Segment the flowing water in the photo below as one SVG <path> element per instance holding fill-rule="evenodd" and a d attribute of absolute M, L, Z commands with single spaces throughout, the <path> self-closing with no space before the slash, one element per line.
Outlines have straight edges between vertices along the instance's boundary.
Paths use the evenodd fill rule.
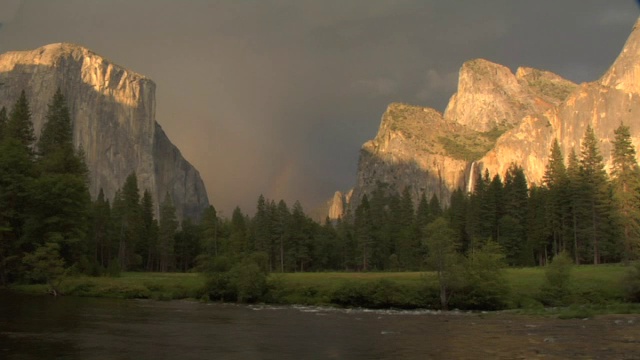
<path fill-rule="evenodd" d="M 618 316 L 605 316 L 587 320 L 559 320 L 539 317 L 535 318 L 506 314 L 442 314 L 424 311 L 386 311 L 342 310 L 306 307 L 283 307 L 210 304 L 182 301 L 167 302 L 59 297 L 34 297 L 0 292 L 0 359 L 540 359 L 586 358 L 591 359 L 640 359 L 640 317 L 632 315 Z"/>

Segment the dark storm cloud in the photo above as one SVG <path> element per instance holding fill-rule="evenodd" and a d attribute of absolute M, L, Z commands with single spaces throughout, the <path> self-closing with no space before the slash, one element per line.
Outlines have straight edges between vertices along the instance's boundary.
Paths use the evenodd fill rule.
<path fill-rule="evenodd" d="M 354 183 L 358 151 L 362 143 L 374 136 L 387 103 L 399 101 L 443 109 L 456 86 L 458 68 L 466 60 L 481 57 L 515 68 L 524 65 L 550 70 L 577 82 L 593 80 L 599 77 L 617 56 L 639 13 L 635 1 L 544 0 L 533 2 L 503 0 L 483 1 L 400 0 L 230 1 L 61 0 L 53 2 L 25 0 L 0 33 L 0 50 L 30 49 L 52 42 L 68 41 L 82 44 L 118 63 L 153 78 L 157 84 L 157 119 L 185 156 L 202 172 L 212 203 L 228 214 L 237 203 L 250 212 L 260 192 L 271 198 L 299 199 L 309 209 L 339 189 L 347 189 Z"/>

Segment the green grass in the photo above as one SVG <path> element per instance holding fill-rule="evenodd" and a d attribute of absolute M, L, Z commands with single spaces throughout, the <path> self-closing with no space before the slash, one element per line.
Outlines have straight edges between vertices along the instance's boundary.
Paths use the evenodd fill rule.
<path fill-rule="evenodd" d="M 508 130 L 507 126 L 497 127 L 485 132 L 468 131 L 462 134 L 454 134 L 446 136 L 441 136 L 437 139 L 448 155 L 453 158 L 461 160 L 470 161 L 478 160 L 494 147 L 497 140 L 504 132 Z"/>
<path fill-rule="evenodd" d="M 373 307 L 430 307 L 437 298 L 427 287 L 427 279 L 434 280 L 434 274 L 429 272 L 369 272 L 363 273 L 320 272 L 316 273 L 272 273 L 268 280 L 269 291 L 265 302 L 288 304 L 325 305 L 348 304 L 353 298 Z M 511 268 L 506 270 L 506 277 L 511 289 L 509 307 L 523 313 L 551 315 L 566 318 L 577 318 L 609 313 L 640 313 L 640 304 L 624 303 L 623 279 L 630 268 L 622 265 L 584 265 L 572 267 L 572 306 L 559 309 L 545 309 L 538 300 L 539 290 L 545 279 L 545 268 Z M 128 272 L 119 277 L 71 277 L 64 280 L 60 288 L 64 295 L 121 298 L 145 298 L 161 300 L 206 298 L 205 277 L 195 273 L 136 273 Z M 27 293 L 42 294 L 48 292 L 45 285 L 13 285 L 14 290 Z M 361 296 L 378 297 L 375 301 L 369 302 Z"/>
<path fill-rule="evenodd" d="M 143 273 L 127 272 L 118 277 L 99 277 L 77 276 L 67 278 L 61 284 L 59 290 L 66 295 L 96 297 L 123 298 L 146 298 L 164 300 L 191 298 L 201 298 L 203 293 L 204 278 L 198 274 L 188 273 Z M 48 288 L 44 285 L 37 284 L 33 285 L 14 285 L 12 288 L 18 291 L 28 293 L 46 293 Z"/>

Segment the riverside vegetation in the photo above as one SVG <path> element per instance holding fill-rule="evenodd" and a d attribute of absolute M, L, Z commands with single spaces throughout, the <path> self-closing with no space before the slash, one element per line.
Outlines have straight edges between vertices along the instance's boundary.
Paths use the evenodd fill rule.
<path fill-rule="evenodd" d="M 578 156 L 572 151 L 567 167 L 556 140 L 553 146 L 542 187 L 528 186 L 523 169 L 513 164 L 504 176 L 479 173 L 472 193 L 454 192 L 445 210 L 435 194 L 428 201 L 424 192 L 415 207 L 408 188 L 399 191 L 381 183 L 373 193 L 364 195 L 358 207 L 341 219 L 318 224 L 306 215 L 298 201 L 290 208 L 282 199 L 277 203 L 259 196 L 253 218 L 236 208 L 230 219 L 220 217 L 213 206 L 206 209 L 199 220 L 185 219 L 179 223 L 170 196 L 166 195 L 159 207 L 159 218 L 155 217 L 154 200 L 147 190 L 141 196 L 135 174 L 131 174 L 113 199 L 105 199 L 102 192 L 91 202 L 82 150 L 72 146 L 72 124 L 64 97 L 59 90 L 51 101 L 39 140 L 34 136 L 29 104 L 24 91 L 10 112 L 0 109 L 0 284 L 24 291 L 47 291 L 57 294 L 167 299 L 186 298 L 247 302 L 326 304 L 345 306 L 487 310 L 573 305 L 601 307 L 626 303 L 609 311 L 632 311 L 640 298 L 640 266 L 623 266 L 637 260 L 640 254 L 640 173 L 627 126 L 622 125 L 616 130 L 611 177 L 606 173 L 592 128 L 588 127 Z"/>
<path fill-rule="evenodd" d="M 449 304 L 451 309 L 476 310 L 514 309 L 521 313 L 582 318 L 605 313 L 640 313 L 640 263 L 634 266 L 614 265 L 569 265 L 569 281 L 558 285 L 563 279 L 547 281 L 547 268 L 512 268 L 504 270 L 504 280 L 508 291 L 501 294 L 497 302 L 494 296 L 473 295 L 464 291 L 454 292 Z M 243 279 L 246 283 L 239 287 L 226 285 L 224 289 L 227 301 L 235 301 L 243 295 L 245 301 L 266 303 L 378 308 L 412 309 L 416 308 L 441 309 L 435 272 L 378 272 L 356 273 L 334 272 L 303 273 L 272 273 L 265 277 L 266 282 Z M 199 273 L 127 272 L 112 276 L 93 277 L 84 275 L 68 276 L 60 284 L 59 291 L 65 295 L 133 299 L 165 300 L 188 299 L 200 301 L 220 301 L 220 288 L 212 287 L 209 277 Z M 13 284 L 10 289 L 24 293 L 43 294 L 48 292 L 47 284 Z M 255 298 L 247 298 L 247 289 L 257 290 Z M 548 292 L 562 292 L 564 296 L 558 297 Z M 483 304 L 477 300 L 487 299 Z M 495 303 L 503 305 L 497 308 Z"/>

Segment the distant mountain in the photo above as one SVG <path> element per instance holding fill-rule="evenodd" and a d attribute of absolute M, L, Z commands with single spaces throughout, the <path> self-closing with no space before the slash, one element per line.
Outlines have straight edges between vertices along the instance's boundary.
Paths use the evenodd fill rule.
<path fill-rule="evenodd" d="M 379 183 L 399 192 L 409 185 L 415 202 L 424 193 L 428 198 L 434 193 L 446 204 L 452 191 L 458 188 L 471 190 L 476 175 L 486 169 L 492 174 L 503 175 L 512 162 L 522 166 L 530 183 L 541 183 L 553 139 L 558 138 L 566 157 L 573 147 L 579 154 L 581 140 L 589 123 L 600 141 L 600 151 L 610 167 L 613 131 L 622 123 L 630 127 L 636 149 L 640 146 L 640 48 L 640 19 L 636 24 L 620 55 L 608 71 L 597 81 L 577 85 L 550 72 L 524 67 L 519 68 L 514 75 L 507 67 L 481 59 L 465 62 L 460 70 L 457 93 L 452 96 L 443 115 L 434 109 L 402 104 L 391 104 L 384 113 L 377 136 L 363 145 L 360 154 L 356 182 L 350 202 L 342 204 L 344 208 L 355 209 L 364 194 L 370 194 Z"/>
<path fill-rule="evenodd" d="M 67 100 L 74 123 L 74 143 L 84 150 L 90 173 L 90 191 L 94 197 L 102 188 L 108 198 L 112 198 L 116 190 L 122 186 L 127 176 L 132 172 L 136 173 L 141 191 L 147 189 L 155 196 L 156 207 L 169 193 L 175 205 L 179 217 L 198 217 L 209 204 L 206 190 L 198 172 L 171 142 L 155 120 L 155 83 L 149 79 L 132 71 L 117 65 L 83 47 L 65 43 L 48 45 L 31 51 L 10 52 L 0 55 L 0 107 L 4 106 L 10 109 L 23 89 L 29 97 L 36 135 L 40 134 L 48 104 L 57 88 L 61 89 Z"/>

